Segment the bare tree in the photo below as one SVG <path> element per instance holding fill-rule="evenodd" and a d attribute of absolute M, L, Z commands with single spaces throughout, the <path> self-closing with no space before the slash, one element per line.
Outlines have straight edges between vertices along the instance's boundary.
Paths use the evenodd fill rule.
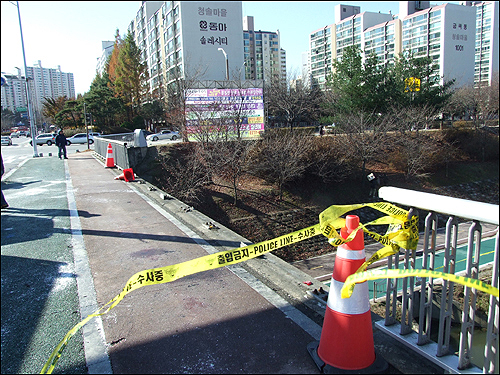
<path fill-rule="evenodd" d="M 159 176 L 160 184 L 168 193 L 189 204 L 193 204 L 200 201 L 200 196 L 204 186 L 210 182 L 203 161 L 198 152 L 197 144 L 187 143 L 177 147 L 170 147 L 168 153 L 159 157 L 159 162 L 162 167 L 163 173 Z"/>
<path fill-rule="evenodd" d="M 473 119 L 476 129 L 478 125 L 479 108 L 481 100 L 482 92 L 485 89 L 480 85 L 476 87 L 472 85 L 463 86 L 459 88 L 454 92 L 452 96 L 448 107 L 452 115 L 452 116 L 457 115 L 463 118 L 467 118 L 469 116 Z"/>
<path fill-rule="evenodd" d="M 343 181 L 350 173 L 350 159 L 351 155 L 345 151 L 345 144 L 342 136 L 337 136 L 333 137 L 318 137 L 314 138 L 311 153 L 309 157 L 311 161 L 310 170 L 312 174 L 317 176 L 322 179 L 323 182 L 328 183 L 334 181 Z"/>
<path fill-rule="evenodd" d="M 229 182 L 232 186 L 235 206 L 238 201 L 238 187 L 241 176 L 245 173 L 248 153 L 253 142 L 243 138 L 251 131 L 249 119 L 254 117 L 253 109 L 247 107 L 254 105 L 248 102 L 248 97 L 254 90 L 246 88 L 243 81 L 231 81 L 232 88 L 223 90 L 219 99 L 197 105 L 188 105 L 190 127 L 194 129 L 192 134 L 197 141 L 199 152 L 207 169 L 207 173 L 212 180 L 215 175 Z"/>
<path fill-rule="evenodd" d="M 255 144 L 255 146 L 251 153 L 252 158 L 249 162 L 249 170 L 261 176 L 269 181 L 276 183 L 278 187 L 280 199 L 283 197 L 283 188 L 286 183 L 302 176 L 305 171 L 311 164 L 311 160 L 306 157 L 310 154 L 312 147 L 313 137 L 292 132 L 283 130 L 266 132 L 265 136 Z"/>
<path fill-rule="evenodd" d="M 165 84 L 162 86 L 166 87 L 166 120 L 177 129 L 179 129 L 184 142 L 189 142 L 186 124 L 186 96 L 187 90 L 194 88 L 196 84 L 203 76 L 208 68 L 198 67 L 192 70 L 189 76 L 186 76 L 182 71 L 180 65 L 173 65 L 166 68 Z M 186 64 L 189 64 L 189 58 L 186 58 Z"/>
<path fill-rule="evenodd" d="M 315 87 L 311 88 L 304 84 L 301 80 L 297 80 L 294 86 L 290 88 L 289 82 L 294 78 L 290 74 L 285 82 L 280 76 L 273 76 L 269 83 L 266 82 L 266 103 L 268 107 L 269 114 L 284 120 L 291 129 L 299 122 L 305 120 L 310 121 L 319 116 L 319 104 L 321 100 L 321 93 L 319 89 Z"/>
<path fill-rule="evenodd" d="M 450 157 L 454 152 L 454 148 L 443 138 L 436 137 L 429 133 L 425 133 L 419 130 L 427 127 L 428 121 L 435 116 L 436 109 L 430 106 L 425 106 L 420 108 L 413 107 L 403 108 L 393 108 L 390 116 L 397 121 L 394 124 L 398 130 L 386 138 L 384 144 L 388 150 L 392 150 L 390 159 L 394 165 L 404 171 L 406 179 L 415 178 L 424 178 L 428 176 L 431 169 L 438 164 L 444 164 L 446 157 Z"/>
<path fill-rule="evenodd" d="M 381 117 L 376 114 L 366 114 L 361 112 L 342 116 L 341 122 L 338 124 L 346 134 L 339 135 L 343 140 L 346 157 L 357 165 L 361 166 L 361 174 L 363 182 L 366 170 L 366 164 L 370 161 L 376 159 L 380 154 L 387 128 L 393 124 L 390 122 L 384 122 L 388 117 Z"/>
<path fill-rule="evenodd" d="M 428 104 L 422 106 L 400 107 L 391 107 L 391 108 L 387 116 L 393 119 L 387 122 L 392 122 L 392 130 L 399 132 L 403 135 L 409 131 L 416 131 L 428 128 L 429 123 L 436 115 L 436 108 Z"/>
<path fill-rule="evenodd" d="M 499 113 L 499 72 L 497 71 L 493 73 L 492 81 L 490 86 L 484 88 L 481 93 L 481 98 L 479 106 L 481 113 L 483 121 L 490 119 L 498 119 Z"/>
<path fill-rule="evenodd" d="M 221 141 L 215 142 L 210 145 L 210 166 L 212 170 L 212 174 L 217 176 L 230 183 L 233 191 L 234 205 L 238 205 L 238 188 L 241 177 L 247 172 L 247 168 L 249 155 L 255 141 L 238 138 L 228 141 Z"/>

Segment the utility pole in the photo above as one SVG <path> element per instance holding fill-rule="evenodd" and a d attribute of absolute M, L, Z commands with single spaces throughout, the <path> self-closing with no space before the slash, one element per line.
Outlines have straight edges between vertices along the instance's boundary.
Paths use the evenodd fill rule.
<path fill-rule="evenodd" d="M 33 157 L 38 157 L 36 141 L 36 127 L 35 127 L 33 114 L 31 106 L 30 93 L 27 72 L 27 68 L 22 30 L 21 19 L 19 6 L 19 2 L 16 0 L 16 5 L 18 12 L 20 31 L 22 48 L 24 65 L 24 69 L 26 84 L 26 88 L 27 102 L 28 112 L 30 127 L 30 131 L 32 140 L 33 150 Z"/>

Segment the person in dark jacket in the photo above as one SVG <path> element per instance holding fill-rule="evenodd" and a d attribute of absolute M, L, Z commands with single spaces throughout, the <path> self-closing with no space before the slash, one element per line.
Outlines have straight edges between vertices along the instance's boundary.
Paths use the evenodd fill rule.
<path fill-rule="evenodd" d="M 5 199 L 4 194 L 3 196 L 3 191 L 1 191 L 1 209 L 8 208 L 9 206 Z M 1 174 L 3 177 L 4 171 L 3 156 L 1 156 Z"/>
<path fill-rule="evenodd" d="M 63 132 L 63 130 L 60 130 L 55 140 L 55 142 L 59 149 L 59 153 L 58 153 L 60 160 L 62 155 L 64 156 L 64 159 L 68 159 L 67 156 L 66 149 L 66 145 L 67 141 L 65 136 Z"/>

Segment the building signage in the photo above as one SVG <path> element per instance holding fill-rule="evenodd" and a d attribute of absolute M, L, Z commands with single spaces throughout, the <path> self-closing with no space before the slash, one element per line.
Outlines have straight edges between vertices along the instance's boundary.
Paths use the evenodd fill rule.
<path fill-rule="evenodd" d="M 263 88 L 248 88 L 246 89 L 194 89 L 186 90 L 186 121 L 188 133 L 194 136 L 198 132 L 203 131 L 208 127 L 213 127 L 216 122 L 220 126 L 216 129 L 220 129 L 221 124 L 223 130 L 235 136 L 239 130 L 242 137 L 257 137 L 264 129 L 264 113 Z"/>
<path fill-rule="evenodd" d="M 226 8 L 198 7 L 199 25 L 199 31 L 207 34 L 201 36 L 200 41 L 202 45 L 212 44 L 213 45 L 228 45 L 228 37 L 220 34 L 228 31 L 228 25 L 225 21 L 228 12 Z"/>

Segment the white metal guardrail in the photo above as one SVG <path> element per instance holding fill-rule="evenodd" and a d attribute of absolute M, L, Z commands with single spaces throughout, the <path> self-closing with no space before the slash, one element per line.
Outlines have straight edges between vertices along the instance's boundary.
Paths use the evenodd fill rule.
<path fill-rule="evenodd" d="M 144 157 L 147 149 L 147 143 L 144 134 L 140 129 L 136 129 L 133 133 L 127 133 L 104 135 L 94 138 L 95 144 L 93 150 L 105 160 L 107 156 L 107 150 L 108 144 L 112 144 L 115 165 L 122 169 L 132 168 L 135 161 L 142 158 L 137 155 Z"/>
<path fill-rule="evenodd" d="M 464 300 L 458 311 L 460 318 L 460 335 L 457 356 L 450 342 L 452 327 L 452 318 L 457 315 L 457 306 L 453 299 L 454 283 L 430 278 L 409 277 L 401 280 L 388 278 L 386 293 L 386 319 L 376 323 L 378 329 L 390 335 L 440 366 L 450 373 L 498 373 L 499 300 L 496 296 L 490 296 L 484 350 L 484 361 L 482 370 L 471 362 L 471 353 L 475 338 L 477 290 L 469 287 L 464 288 Z M 458 231 L 458 218 L 472 220 L 468 234 L 465 276 L 477 279 L 479 275 L 482 233 L 482 223 L 497 225 L 493 254 L 491 284 L 498 288 L 499 236 L 498 230 L 499 218 L 499 206 L 495 205 L 392 187 L 382 187 L 379 191 L 379 197 L 387 201 L 410 207 L 410 216 L 418 214 L 417 209 L 430 211 L 426 218 L 422 254 L 422 268 L 434 270 L 439 266 L 436 262 L 436 235 L 438 223 L 437 214 L 448 216 L 445 235 L 445 244 L 442 268 L 445 273 L 455 273 Z M 415 269 L 416 252 L 406 251 L 401 266 L 399 253 L 388 259 L 388 268 Z M 436 330 L 432 331 L 432 324 L 438 324 L 437 335 Z M 402 292 L 398 292 L 398 282 L 402 283 Z M 396 318 L 397 314 L 401 316 L 400 323 Z M 414 315 L 418 324 L 414 326 Z M 431 341 L 431 331 L 434 337 Z"/>

